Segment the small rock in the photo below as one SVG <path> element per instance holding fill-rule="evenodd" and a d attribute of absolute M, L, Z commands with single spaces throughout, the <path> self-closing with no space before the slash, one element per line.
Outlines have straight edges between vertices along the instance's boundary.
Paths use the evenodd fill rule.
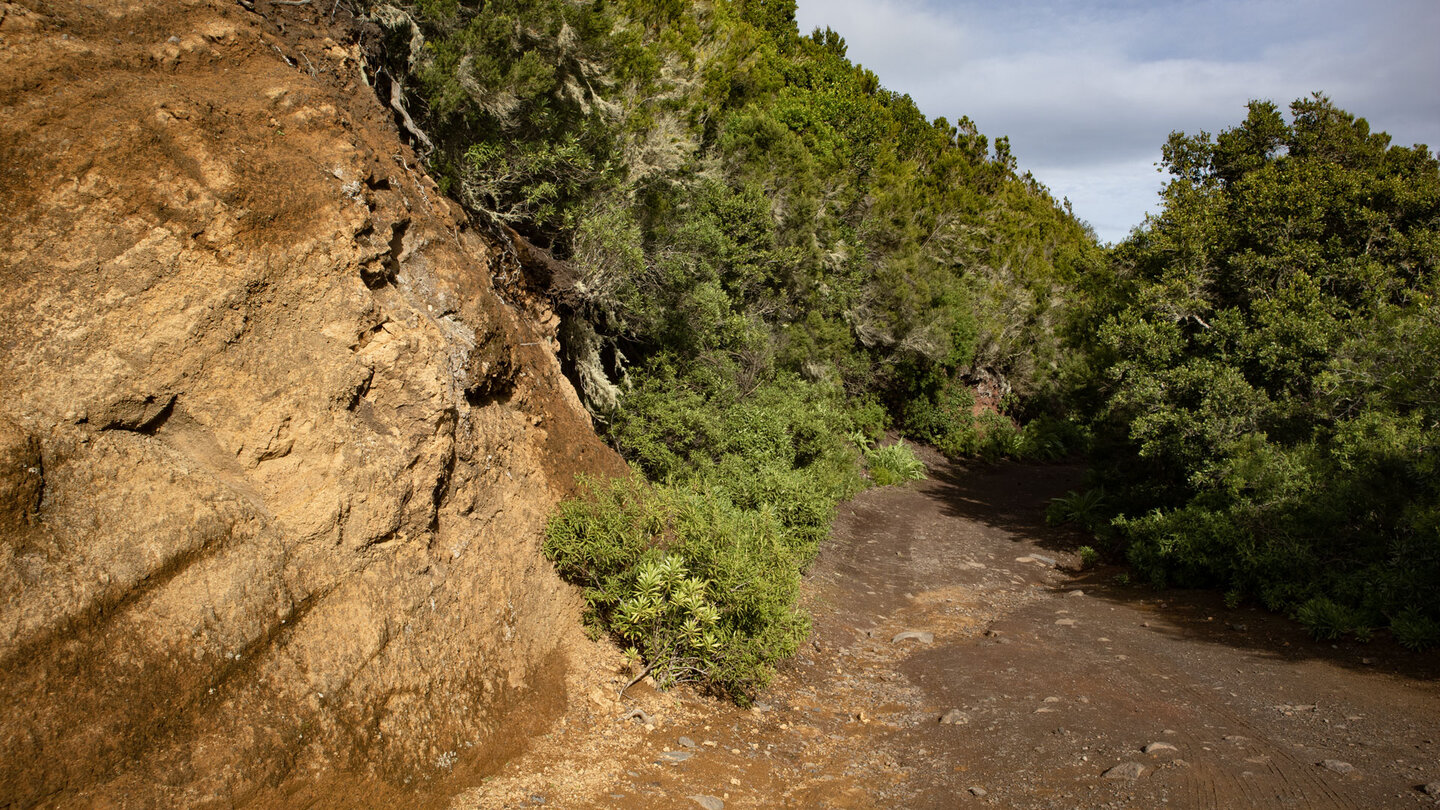
<path fill-rule="evenodd" d="M 660 759 L 673 764 L 683 762 L 692 757 L 693 753 L 686 751 L 666 751 L 660 754 Z"/>
<path fill-rule="evenodd" d="M 1076 626 L 1076 620 L 1072 618 L 1062 618 L 1055 621 L 1055 625 L 1071 627 Z"/>
<path fill-rule="evenodd" d="M 678 738 L 678 744 L 687 748 L 695 748 L 696 744 L 692 739 L 686 736 L 682 736 Z"/>
<path fill-rule="evenodd" d="M 616 722 L 631 719 L 635 719 L 645 726 L 653 725 L 653 718 L 644 710 L 637 707 L 630 710 L 618 717 Z"/>
<path fill-rule="evenodd" d="M 1103 778 L 1110 779 L 1136 779 L 1143 775 L 1146 769 L 1144 765 L 1136 762 L 1126 762 L 1115 766 L 1105 771 L 1102 775 Z"/>
<path fill-rule="evenodd" d="M 970 717 L 959 709 L 952 709 L 939 718 L 939 724 L 966 724 L 970 722 Z"/>
<path fill-rule="evenodd" d="M 969 787 L 969 792 L 976 797 L 985 797 L 989 793 L 983 788 L 978 786 Z"/>
<path fill-rule="evenodd" d="M 1318 764 L 1331 772 L 1344 775 L 1354 773 L 1355 767 L 1350 763 L 1334 759 L 1326 759 Z"/>
<path fill-rule="evenodd" d="M 1143 752 L 1147 754 L 1152 754 L 1169 751 L 1179 751 L 1175 745 L 1165 742 L 1157 741 L 1147 745 L 1143 748 Z"/>
<path fill-rule="evenodd" d="M 751 709 L 756 712 L 763 712 L 772 711 L 772 705 L 760 701 L 756 701 L 751 705 Z"/>
<path fill-rule="evenodd" d="M 1067 598 L 1083 597 L 1086 593 L 1082 590 L 1076 589 L 1077 590 L 1072 590 L 1067 593 Z"/>
<path fill-rule="evenodd" d="M 924 631 L 905 631 L 898 634 L 892 638 L 892 643 L 897 643 L 907 640 L 914 640 L 918 642 L 928 644 L 933 642 L 934 636 L 932 632 Z"/>
<path fill-rule="evenodd" d="M 689 798 L 705 810 L 724 810 L 725 804 L 723 800 L 717 797 L 705 795 L 692 795 Z"/>
<path fill-rule="evenodd" d="M 1058 567 L 1058 561 L 1053 558 L 1036 554 L 1031 554 L 1030 556 L 1034 562 L 1038 562 L 1051 567 Z"/>
<path fill-rule="evenodd" d="M 1421 786 L 1420 790 L 1430 796 L 1440 799 L 1440 782 L 1432 782 Z"/>

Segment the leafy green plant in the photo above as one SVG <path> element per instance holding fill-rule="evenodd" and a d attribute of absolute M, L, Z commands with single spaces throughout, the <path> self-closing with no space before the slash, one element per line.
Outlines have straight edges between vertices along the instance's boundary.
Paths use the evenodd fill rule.
<path fill-rule="evenodd" d="M 1100 562 L 1100 554 L 1092 546 L 1086 545 L 1082 545 L 1077 549 L 1077 553 L 1080 559 L 1080 565 L 1082 569 L 1088 569 L 1093 567 Z"/>
<path fill-rule="evenodd" d="M 878 486 L 887 486 L 925 478 L 925 465 L 915 454 L 913 449 L 901 439 L 894 444 L 864 449 L 864 454 L 870 475 Z"/>
<path fill-rule="evenodd" d="M 1295 617 L 1317 640 L 1334 640 L 1363 626 L 1354 610 L 1341 605 L 1327 598 L 1315 597 L 1305 602 L 1296 610 Z"/>
<path fill-rule="evenodd" d="M 1106 504 L 1106 495 L 1102 486 L 1078 491 L 1071 491 L 1065 495 L 1051 499 L 1046 509 L 1045 518 L 1048 525 L 1057 526 L 1069 523 L 1084 528 L 1090 528 L 1096 525 L 1103 515 Z"/>
<path fill-rule="evenodd" d="M 686 681 L 743 701 L 768 682 L 776 663 L 792 654 L 808 631 L 808 619 L 796 607 L 801 571 L 814 552 L 814 537 L 786 526 L 772 505 L 749 510 L 737 507 L 725 491 L 697 482 L 688 486 L 652 485 L 636 479 L 618 479 L 608 482 L 583 481 L 581 497 L 563 503 L 547 525 L 544 550 L 562 576 L 584 588 L 588 623 L 610 632 L 637 651 L 662 687 Z"/>
<path fill-rule="evenodd" d="M 1413 651 L 1421 651 L 1440 644 L 1440 623 L 1417 608 L 1411 608 L 1395 616 L 1390 622 L 1390 630 L 1397 643 Z"/>
<path fill-rule="evenodd" d="M 630 595 L 620 601 L 611 618 L 611 624 L 617 636 L 632 645 L 644 659 L 651 662 L 650 674 L 662 688 L 681 682 L 703 680 L 714 670 L 721 643 L 717 633 L 721 614 L 707 596 L 709 583 L 689 575 L 682 560 L 671 553 L 643 560 L 636 568 Z"/>

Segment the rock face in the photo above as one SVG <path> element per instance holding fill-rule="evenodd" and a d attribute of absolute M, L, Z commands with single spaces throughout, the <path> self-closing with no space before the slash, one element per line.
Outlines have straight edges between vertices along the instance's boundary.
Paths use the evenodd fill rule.
<path fill-rule="evenodd" d="M 465 224 L 422 173 L 359 71 L 356 49 L 325 39 L 328 2 L 305 6 L 196 0 L 161 2 L 0 1 L 0 391 L 0 806 L 48 803 L 234 804 L 334 773 L 416 787 L 503 757 L 559 709 L 566 646 L 575 639 L 577 601 L 540 555 L 544 517 L 580 471 L 620 472 L 617 460 L 599 443 L 553 356 L 553 330 L 499 299 L 490 283 L 499 252 Z"/>

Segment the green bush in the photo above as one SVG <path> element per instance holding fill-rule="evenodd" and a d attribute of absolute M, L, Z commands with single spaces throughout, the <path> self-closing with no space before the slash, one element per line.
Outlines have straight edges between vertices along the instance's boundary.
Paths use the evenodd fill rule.
<path fill-rule="evenodd" d="M 1336 603 L 1328 598 L 1316 597 L 1305 602 L 1296 610 L 1295 617 L 1317 640 L 1334 640 L 1345 634 L 1364 630 L 1365 626 L 1356 611 Z"/>
<path fill-rule="evenodd" d="M 901 440 L 891 445 L 866 448 L 864 453 L 868 469 L 873 480 L 878 486 L 887 486 L 925 478 L 925 465 L 915 454 L 913 450 Z"/>
<path fill-rule="evenodd" d="M 1103 486 L 1079 491 L 1070 491 L 1065 495 L 1051 499 L 1046 509 L 1045 518 L 1048 525 L 1057 526 L 1070 523 L 1082 529 L 1092 530 L 1105 515 L 1106 497 Z"/>
<path fill-rule="evenodd" d="M 618 479 L 605 483 L 584 481 L 582 497 L 563 503 L 547 526 L 545 551 L 564 577 L 584 587 L 588 623 L 611 632 L 639 653 L 662 688 L 685 681 L 745 701 L 768 682 L 776 663 L 791 655 L 808 632 L 808 618 L 796 608 L 801 571 L 813 552 L 813 544 L 788 531 L 773 509 L 746 510 L 736 507 L 722 490 L 703 487 L 657 486 L 633 479 Z"/>
<path fill-rule="evenodd" d="M 1410 608 L 1391 619 L 1390 628 L 1393 636 L 1398 643 L 1407 648 L 1418 652 L 1440 644 L 1440 623 L 1417 608 Z"/>

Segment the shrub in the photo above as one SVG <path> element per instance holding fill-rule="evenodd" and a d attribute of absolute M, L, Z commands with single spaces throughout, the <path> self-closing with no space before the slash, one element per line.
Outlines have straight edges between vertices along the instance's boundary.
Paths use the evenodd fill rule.
<path fill-rule="evenodd" d="M 1106 504 L 1105 492 L 1103 488 L 1093 488 L 1082 491 L 1071 491 L 1065 495 L 1051 499 L 1046 510 L 1045 518 L 1048 525 L 1056 526 L 1072 523 L 1081 528 L 1090 529 L 1102 518 Z"/>
<path fill-rule="evenodd" d="M 864 449 L 864 454 L 871 477 L 878 486 L 887 486 L 925 478 L 925 465 L 915 454 L 912 448 L 902 440 L 890 445 Z"/>
<path fill-rule="evenodd" d="M 1295 617 L 1317 640 L 1334 640 L 1345 634 L 1365 627 L 1355 611 L 1324 597 L 1315 597 L 1305 602 L 1296 610 Z"/>
<path fill-rule="evenodd" d="M 1413 607 L 1392 618 L 1390 625 L 1391 632 L 1397 643 L 1413 651 L 1421 651 L 1440 643 L 1440 623 Z"/>
<path fill-rule="evenodd" d="M 1076 549 L 1080 559 L 1080 565 L 1082 569 L 1088 569 L 1099 563 L 1100 555 L 1092 546 L 1084 545 Z"/>
<path fill-rule="evenodd" d="M 808 618 L 796 608 L 802 568 L 813 552 L 813 543 L 786 528 L 772 507 L 749 510 L 737 508 L 723 491 L 707 487 L 657 486 L 630 478 L 603 483 L 584 481 L 580 498 L 565 502 L 547 526 L 545 550 L 563 576 L 584 587 L 588 624 L 607 630 L 637 651 L 661 687 L 687 682 L 744 701 L 769 682 L 775 663 L 793 654 L 808 631 Z"/>

